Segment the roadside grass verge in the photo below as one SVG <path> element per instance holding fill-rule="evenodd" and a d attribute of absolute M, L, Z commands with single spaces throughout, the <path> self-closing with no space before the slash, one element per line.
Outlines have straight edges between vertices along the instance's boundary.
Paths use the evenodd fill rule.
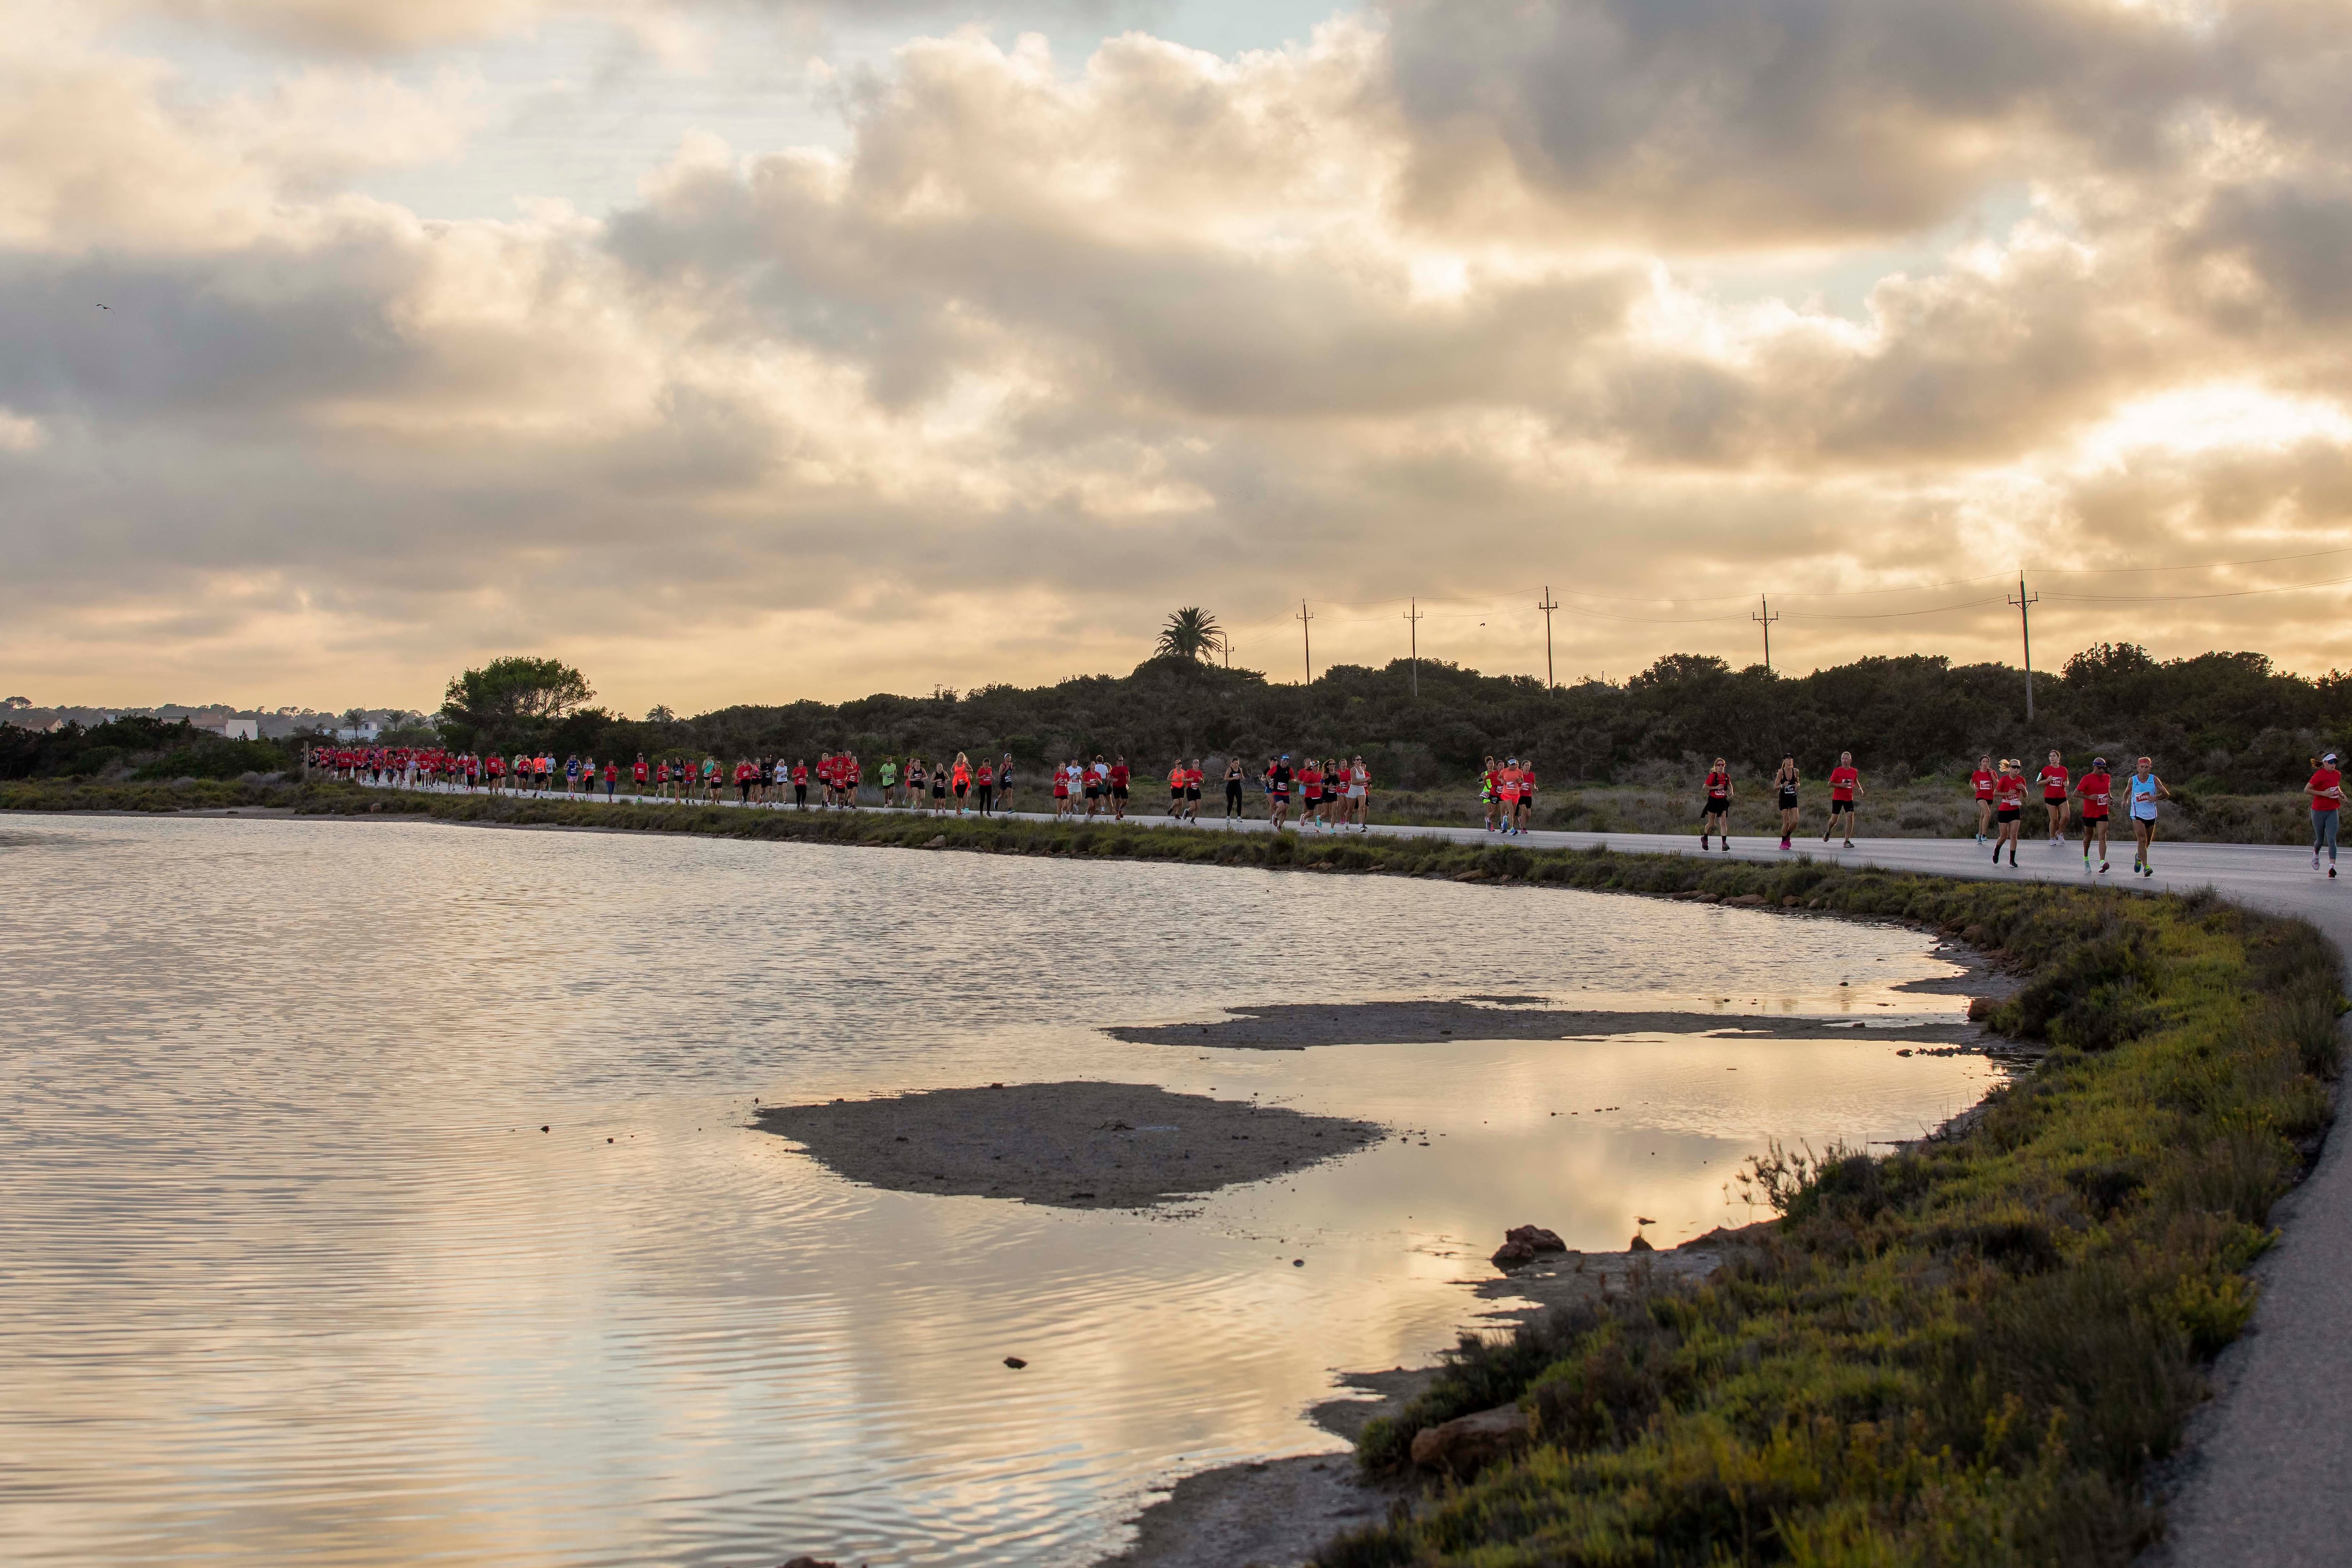
<path fill-rule="evenodd" d="M 1696 1289 L 1633 1293 L 1532 1323 L 1507 1340 L 1465 1340 L 1445 1374 L 1404 1413 L 1366 1429 L 1359 1458 L 1371 1470 L 1397 1469 L 1421 1427 L 1507 1402 L 1526 1409 L 1536 1438 L 1522 1455 L 1325 1550 L 1323 1567 L 1687 1564 L 2126 1564 L 2159 1527 L 2143 1484 L 2202 1393 L 2202 1365 L 2242 1330 L 2254 1299 L 2246 1270 L 2271 1240 L 2266 1215 L 2317 1146 L 2339 1065 L 2337 954 L 2314 928 L 2198 896 L 1928 878 L 1793 861 L 1759 863 L 1372 837 L 1323 839 L 1148 826 L 1079 825 L 398 793 L 341 786 L 0 786 L 0 809 L 171 810 L 192 804 L 285 804 L 301 811 L 1094 859 L 1137 859 L 1622 891 L 1914 921 L 1986 949 L 2026 977 L 1992 1024 L 2051 1047 L 2041 1066 L 1944 1134 L 1884 1158 L 1843 1149 L 1772 1153 L 1748 1173 L 1784 1221 Z"/>
<path fill-rule="evenodd" d="M 2255 915 L 2207 895 L 2144 897 L 2012 885 L 1909 883 L 1905 913 L 1999 951 L 2030 976 L 1994 1023 L 2053 1046 L 2037 1072 L 1997 1092 L 1953 1132 L 1883 1158 L 1842 1149 L 1757 1160 L 1749 1176 L 1785 1215 L 1778 1229 L 1695 1290 L 1634 1293 L 1528 1326 L 1507 1340 L 1465 1339 L 1444 1375 L 1409 1409 L 1366 1430 L 1358 1453 L 1369 1469 L 1397 1469 L 1420 1427 L 1510 1402 L 1528 1415 L 1534 1444 L 1514 1460 L 1432 1495 L 1416 1514 L 1339 1540 L 1318 1559 L 1327 1568 L 1433 1564 L 2127 1564 L 2161 1522 L 2143 1493 L 2147 1466 L 2169 1452 L 2202 1389 L 2201 1366 L 2241 1332 L 2254 1301 L 2246 1270 L 2269 1242 L 2268 1208 L 2297 1176 L 2328 1119 L 2338 1061 L 2338 956 L 2308 925 Z M 1821 890 L 1840 909 L 1868 878 L 1837 877 Z M 1890 888 L 1862 899 L 1881 913 Z"/>

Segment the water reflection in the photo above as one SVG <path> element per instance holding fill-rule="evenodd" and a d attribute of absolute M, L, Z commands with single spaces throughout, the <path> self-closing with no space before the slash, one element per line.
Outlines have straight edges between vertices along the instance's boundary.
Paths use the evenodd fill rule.
<path fill-rule="evenodd" d="M 0 1124 L 0 1546 L 14 1563 L 768 1563 L 803 1550 L 879 1564 L 1084 1563 L 1107 1543 L 1144 1485 L 1183 1465 L 1321 1442 L 1297 1416 L 1338 1368 L 1418 1360 L 1449 1339 L 1501 1227 L 1536 1219 L 1583 1248 L 1622 1246 L 1638 1211 L 1665 1241 L 1727 1220 L 1721 1181 L 1763 1138 L 1908 1135 L 1982 1092 L 1983 1063 L 1895 1055 L 1865 1034 L 1769 1043 L 1688 1037 L 1211 1052 L 1107 1041 L 1097 1025 L 1207 1016 L 1228 1003 L 1534 992 L 1578 1005 L 1753 1005 L 1826 1012 L 1946 1008 L 1888 988 L 1943 970 L 1914 934 L 1597 895 L 1242 872 L 358 823 L 33 819 L 0 841 L 0 1005 L 9 1021 Z M 742 1121 L 751 1101 L 1073 1076 L 1132 1079 L 1384 1120 L 1430 1134 L 1156 1216 L 1078 1213 L 854 1188 Z"/>

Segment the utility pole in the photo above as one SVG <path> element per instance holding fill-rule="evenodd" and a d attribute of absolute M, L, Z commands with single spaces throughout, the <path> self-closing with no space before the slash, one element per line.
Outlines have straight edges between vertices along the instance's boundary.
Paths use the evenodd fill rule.
<path fill-rule="evenodd" d="M 1302 622 L 1302 638 L 1307 684 L 1312 685 L 1311 635 L 1307 624 L 1313 618 L 1307 608 L 1307 602 L 1303 598 L 1297 617 Z"/>
<path fill-rule="evenodd" d="M 1417 699 L 1417 677 L 1418 666 L 1417 645 L 1417 622 L 1423 618 L 1417 609 L 1417 599 L 1409 600 L 1410 608 L 1406 618 L 1410 625 L 1412 653 L 1412 695 Z"/>
<path fill-rule="evenodd" d="M 1764 664 L 1769 675 L 1771 669 L 1769 644 L 1769 625 L 1780 617 L 1769 611 L 1769 599 L 1759 594 L 1760 612 L 1751 613 L 1751 620 L 1759 623 L 1763 627 Z"/>
<path fill-rule="evenodd" d="M 1231 666 L 1230 663 L 1231 648 L 1229 637 L 1221 632 L 1219 637 L 1219 646 L 1223 661 L 1223 667 L 1229 672 Z"/>
<path fill-rule="evenodd" d="M 2038 594 L 2028 595 L 2024 573 L 2021 568 L 2018 594 L 2007 601 L 2020 609 L 2021 639 L 2024 663 L 2026 693 L 2025 715 L 2028 725 L 2033 722 L 2033 695 L 2031 653 L 2029 606 L 2038 601 Z"/>
<path fill-rule="evenodd" d="M 1547 658 L 1547 691 L 1554 688 L 1553 651 L 1551 622 L 1551 612 L 1560 607 L 1550 599 L 1548 584 L 1543 591 L 1543 598 L 1537 607 L 1545 614 Z"/>

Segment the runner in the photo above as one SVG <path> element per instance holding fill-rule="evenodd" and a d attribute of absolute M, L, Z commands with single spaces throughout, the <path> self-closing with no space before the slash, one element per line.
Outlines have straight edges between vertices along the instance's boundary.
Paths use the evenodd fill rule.
<path fill-rule="evenodd" d="M 1266 785 L 1269 797 L 1269 819 L 1273 829 L 1278 831 L 1284 827 L 1287 815 L 1294 779 L 1288 754 L 1285 754 L 1270 764 L 1266 777 Z"/>
<path fill-rule="evenodd" d="M 1295 775 L 1298 803 L 1297 823 L 1301 831 L 1320 827 L 1319 817 L 1321 809 L 1323 772 L 1319 760 L 1311 757 L 1302 758 Z"/>
<path fill-rule="evenodd" d="M 1225 819 L 1229 827 L 1235 821 L 1246 820 L 1244 806 L 1244 770 L 1236 755 L 1229 758 L 1224 778 L 1225 785 Z"/>
<path fill-rule="evenodd" d="M 1864 792 L 1858 771 L 1853 768 L 1852 752 L 1841 752 L 1839 765 L 1830 772 L 1831 797 L 1829 831 L 1822 837 L 1825 843 L 1837 833 L 1841 816 L 1844 822 L 1844 848 L 1852 849 L 1857 801 Z"/>
<path fill-rule="evenodd" d="M 796 759 L 791 769 L 791 777 L 793 791 L 795 809 L 804 811 L 807 808 L 810 769 L 804 759 Z"/>
<path fill-rule="evenodd" d="M 1785 752 L 1774 777 L 1773 783 L 1781 817 L 1782 831 L 1779 846 L 1781 851 L 1790 850 L 1792 835 L 1798 827 L 1801 814 L 1799 800 L 1800 771 L 1793 752 Z"/>
<path fill-rule="evenodd" d="M 2152 850 L 2156 836 L 2159 800 L 2171 799 L 2168 787 L 2152 772 L 2152 758 L 2144 755 L 2137 759 L 2134 774 L 2127 779 L 2126 785 L 2136 841 L 2135 870 L 2145 875 L 2153 876 Z"/>
<path fill-rule="evenodd" d="M 739 797 L 739 805 L 747 806 L 751 803 L 752 790 L 757 779 L 758 772 L 757 766 L 748 759 L 740 758 L 734 768 L 733 778 Z"/>
<path fill-rule="evenodd" d="M 2327 876 L 2332 879 L 2336 876 L 2336 852 L 2342 794 L 2342 778 L 2336 753 L 2328 752 L 2320 758 L 2305 787 L 2310 794 L 2313 827 L 2313 869 L 2319 869 L 2321 850 L 2324 845 L 2327 858 Z"/>
<path fill-rule="evenodd" d="M 1368 832 L 1367 816 L 1370 775 L 1362 757 L 1359 754 L 1351 759 L 1348 770 L 1347 817 L 1343 817 L 1343 829 L 1350 817 L 1359 833 Z"/>
<path fill-rule="evenodd" d="M 1184 782 L 1187 773 L 1183 759 L 1180 758 L 1174 761 L 1166 779 L 1171 792 L 1167 815 L 1171 822 L 1181 822 L 1183 819 L 1184 799 Z"/>
<path fill-rule="evenodd" d="M 1701 846 L 1703 851 L 1707 850 L 1710 832 L 1720 832 L 1723 851 L 1728 853 L 1728 812 L 1734 790 L 1726 758 L 1718 757 L 1712 763 L 1705 782 L 1706 796 L 1703 808 Z"/>
<path fill-rule="evenodd" d="M 1969 781 L 1973 790 L 1978 815 L 1976 841 L 1980 846 L 1985 842 L 1991 829 L 1997 776 L 1993 769 L 1993 760 L 1989 753 L 1979 757 L 1976 769 L 1969 776 Z"/>
<path fill-rule="evenodd" d="M 1994 788 L 1996 831 L 1991 859 L 1995 865 L 2000 865 L 2003 844 L 2008 846 L 2011 866 L 2016 866 L 2016 848 L 2025 789 L 2021 761 L 2004 758 L 2000 763 Z"/>
<path fill-rule="evenodd" d="M 1485 759 L 1480 779 L 1480 798 L 1486 819 L 1486 830 L 1490 832 L 1498 831 L 1499 790 L 1499 771 L 1496 758 L 1489 755 Z"/>
<path fill-rule="evenodd" d="M 1055 766 L 1052 772 L 1052 791 L 1055 817 L 1057 821 L 1067 818 L 1070 810 L 1070 795 L 1071 780 L 1067 762 Z"/>
<path fill-rule="evenodd" d="M 1197 826 L 1199 810 L 1204 779 L 1202 759 L 1195 757 L 1185 769 L 1185 815 L 1188 821 Z"/>
<path fill-rule="evenodd" d="M 649 766 L 644 754 L 639 753 L 632 766 L 633 794 L 641 800 L 646 794 L 646 788 L 649 779 Z"/>
<path fill-rule="evenodd" d="M 932 766 L 929 773 L 931 790 L 931 811 L 934 816 L 943 815 L 946 810 L 950 770 L 948 765 L 943 763 Z"/>
<path fill-rule="evenodd" d="M 621 771 L 616 761 L 608 758 L 604 767 L 603 773 L 605 793 L 609 804 L 614 798 Z"/>
<path fill-rule="evenodd" d="M 899 765 L 895 758 L 886 758 L 880 765 L 879 777 L 883 807 L 887 809 L 896 804 L 898 785 L 899 777 Z"/>
<path fill-rule="evenodd" d="M 1001 755 L 996 770 L 996 800 L 999 810 L 1009 812 L 1013 810 L 1012 801 L 1013 784 L 1013 758 L 1008 750 Z"/>
<path fill-rule="evenodd" d="M 2104 758 L 2095 758 L 2090 770 L 2075 782 L 2075 791 L 2080 798 L 2084 870 L 2088 872 L 2095 838 L 2098 848 L 2099 873 L 2108 872 L 2108 838 L 2113 783 Z"/>
<path fill-rule="evenodd" d="M 992 815 L 995 789 L 995 768 L 993 764 L 983 761 L 979 768 L 976 780 L 979 812 L 982 817 Z"/>
<path fill-rule="evenodd" d="M 2047 754 L 2047 760 L 2037 775 L 2037 781 L 2041 784 L 2048 821 L 2049 841 L 2052 848 L 2063 844 L 2068 797 L 2070 792 L 2070 772 L 2063 764 L 2060 751 L 2053 747 Z"/>
<path fill-rule="evenodd" d="M 1531 757 L 1521 761 L 1520 768 L 1520 786 L 1517 820 L 1516 825 L 1523 834 L 1531 824 L 1538 789 L 1537 773 Z"/>
<path fill-rule="evenodd" d="M 1123 821 L 1129 795 L 1130 770 L 1123 754 L 1115 758 L 1108 771 L 1107 781 L 1115 821 Z"/>

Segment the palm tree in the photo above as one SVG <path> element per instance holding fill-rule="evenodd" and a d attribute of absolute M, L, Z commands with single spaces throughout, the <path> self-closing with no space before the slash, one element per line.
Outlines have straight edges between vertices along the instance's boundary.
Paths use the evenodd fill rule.
<path fill-rule="evenodd" d="M 1160 655 L 1187 659 L 1201 659 L 1212 656 L 1223 633 L 1216 618 L 1198 607 L 1185 607 L 1170 614 L 1158 640 L 1157 650 Z"/>

